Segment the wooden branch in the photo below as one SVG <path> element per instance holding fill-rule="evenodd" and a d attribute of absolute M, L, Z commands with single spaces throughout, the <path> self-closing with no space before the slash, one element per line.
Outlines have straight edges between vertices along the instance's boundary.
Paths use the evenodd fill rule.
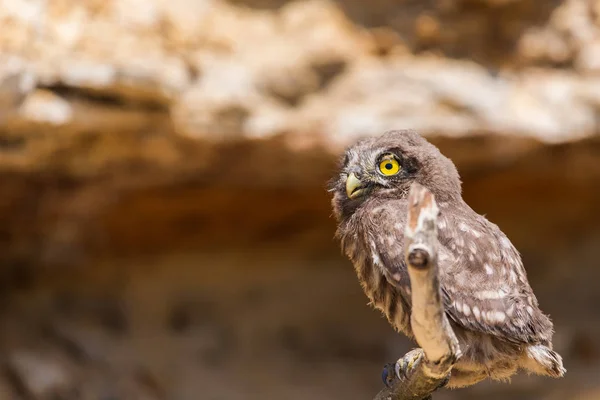
<path fill-rule="evenodd" d="M 405 230 L 405 257 L 411 283 L 412 299 L 411 327 L 416 340 L 425 354 L 411 367 L 407 377 L 397 377 L 396 368 L 387 369 L 392 376 L 389 388 L 382 389 L 374 400 L 417 400 L 430 399 L 432 393 L 445 383 L 450 376 L 453 365 L 460 356 L 460 349 L 455 335 L 445 314 L 440 292 L 437 247 L 437 219 L 439 211 L 433 195 L 429 190 L 415 182 L 411 187 L 409 197 L 408 221 Z"/>

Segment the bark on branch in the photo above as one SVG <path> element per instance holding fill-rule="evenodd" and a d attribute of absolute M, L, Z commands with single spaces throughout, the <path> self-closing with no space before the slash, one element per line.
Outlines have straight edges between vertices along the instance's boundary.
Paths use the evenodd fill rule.
<path fill-rule="evenodd" d="M 394 375 L 390 387 L 379 392 L 374 400 L 417 400 L 430 399 L 433 392 L 446 382 L 450 375 L 453 365 L 460 356 L 460 349 L 455 335 L 446 316 L 441 298 L 439 281 L 437 245 L 437 218 L 439 211 L 432 193 L 421 185 L 415 183 L 411 186 L 409 197 L 408 221 L 405 230 L 405 257 L 411 282 L 412 300 L 411 326 L 416 340 L 425 355 L 411 369 L 406 377 L 398 377 L 393 367 L 389 372 Z"/>

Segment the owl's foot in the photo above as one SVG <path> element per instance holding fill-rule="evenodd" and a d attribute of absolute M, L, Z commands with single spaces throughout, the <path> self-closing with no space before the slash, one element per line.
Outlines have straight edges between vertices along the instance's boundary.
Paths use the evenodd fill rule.
<path fill-rule="evenodd" d="M 382 378 L 383 382 L 387 387 L 391 387 L 395 379 L 405 380 L 412 372 L 421 360 L 423 359 L 424 353 L 420 347 L 407 353 L 405 356 L 394 363 L 385 364 L 382 374 Z"/>
<path fill-rule="evenodd" d="M 421 348 L 417 348 L 412 350 L 408 353 L 402 358 L 397 361 L 395 367 L 395 372 L 397 376 L 401 379 L 405 379 L 410 376 L 410 375 L 415 368 L 424 357 L 424 353 Z"/>

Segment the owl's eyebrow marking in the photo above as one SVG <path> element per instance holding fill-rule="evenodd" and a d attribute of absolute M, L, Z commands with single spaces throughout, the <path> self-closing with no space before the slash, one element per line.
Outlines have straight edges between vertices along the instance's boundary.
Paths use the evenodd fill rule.
<path fill-rule="evenodd" d="M 401 153 L 395 149 L 388 149 L 378 154 L 375 160 L 377 164 L 385 160 L 391 159 L 395 159 L 403 166 L 404 162 L 404 158 L 403 158 Z"/>
<path fill-rule="evenodd" d="M 384 160 L 393 159 L 399 159 L 399 157 L 395 154 L 391 152 L 385 152 L 378 156 L 378 159 L 380 162 Z"/>

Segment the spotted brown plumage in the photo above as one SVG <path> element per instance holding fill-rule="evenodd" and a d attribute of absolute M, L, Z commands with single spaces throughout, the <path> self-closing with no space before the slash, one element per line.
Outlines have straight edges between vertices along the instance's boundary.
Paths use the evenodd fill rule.
<path fill-rule="evenodd" d="M 429 189 L 434 195 L 440 210 L 438 221 L 438 258 L 441 288 L 445 309 L 459 342 L 463 355 L 454 367 L 448 386 L 455 387 L 471 385 L 487 377 L 500 380 L 509 378 L 519 367 L 538 374 L 559 377 L 565 373 L 560 355 L 552 350 L 553 325 L 548 317 L 539 309 L 538 302 L 529 284 L 519 253 L 499 227 L 474 211 L 462 199 L 460 178 L 452 161 L 440 153 L 438 149 L 413 130 L 387 132 L 379 137 L 361 140 L 346 151 L 339 173 L 331 182 L 330 189 L 333 193 L 332 206 L 338 223 L 337 236 L 344 252 L 353 263 L 360 283 L 373 306 L 382 311 L 392 326 L 410 338 L 411 291 L 407 268 L 404 261 L 404 235 L 408 206 L 407 200 L 410 184 L 417 182 Z"/>

